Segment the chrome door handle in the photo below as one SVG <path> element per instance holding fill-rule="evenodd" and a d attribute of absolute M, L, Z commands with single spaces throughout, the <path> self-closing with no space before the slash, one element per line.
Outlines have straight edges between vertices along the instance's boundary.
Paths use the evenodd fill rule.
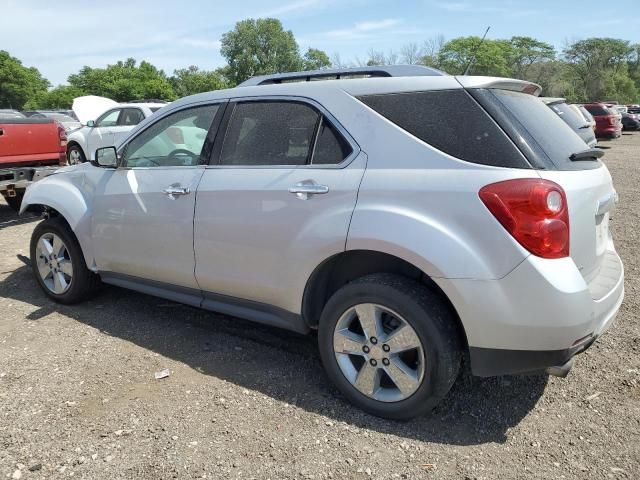
<path fill-rule="evenodd" d="M 174 199 L 179 196 L 190 194 L 190 189 L 187 187 L 182 187 L 177 184 L 173 184 L 163 190 L 163 191 L 170 199 Z"/>
<path fill-rule="evenodd" d="M 329 186 L 319 184 L 314 181 L 303 181 L 293 186 L 288 189 L 289 193 L 295 194 L 298 198 L 303 199 L 308 199 L 310 195 L 325 194 L 329 192 Z"/>

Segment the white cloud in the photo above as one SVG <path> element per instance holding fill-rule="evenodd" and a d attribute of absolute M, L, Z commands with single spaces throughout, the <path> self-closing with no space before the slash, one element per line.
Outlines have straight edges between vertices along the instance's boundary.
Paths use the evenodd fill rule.
<path fill-rule="evenodd" d="M 321 0 L 298 0 L 280 6 L 266 12 L 262 13 L 259 17 L 274 17 L 298 11 L 307 9 L 321 4 L 325 4 L 328 2 Z"/>
<path fill-rule="evenodd" d="M 344 29 L 332 30 L 325 33 L 324 36 L 335 39 L 342 39 L 346 40 L 367 38 L 375 33 L 388 30 L 399 25 L 401 22 L 399 19 L 390 18 L 382 20 L 359 22 L 352 27 Z"/>

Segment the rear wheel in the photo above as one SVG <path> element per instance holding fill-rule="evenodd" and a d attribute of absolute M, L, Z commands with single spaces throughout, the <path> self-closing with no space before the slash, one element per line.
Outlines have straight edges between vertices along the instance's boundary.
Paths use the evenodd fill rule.
<path fill-rule="evenodd" d="M 40 286 L 48 296 L 58 302 L 67 304 L 76 303 L 90 297 L 100 284 L 98 275 L 90 271 L 87 267 L 80 247 L 75 236 L 66 223 L 61 217 L 46 219 L 37 225 L 32 235 L 30 247 L 31 263 L 33 272 Z"/>
<path fill-rule="evenodd" d="M 348 399 L 358 407 L 377 416 L 394 419 L 407 419 L 425 413 L 434 407 L 448 392 L 458 374 L 461 358 L 460 340 L 451 311 L 440 297 L 421 284 L 399 276 L 387 274 L 373 274 L 351 282 L 334 294 L 324 308 L 319 327 L 319 347 L 323 363 L 329 377 Z"/>
<path fill-rule="evenodd" d="M 70 165 L 74 165 L 86 162 L 86 158 L 80 146 L 74 144 L 68 148 L 67 153 L 67 160 Z"/>
<path fill-rule="evenodd" d="M 10 208 L 17 212 L 19 211 L 24 194 L 24 191 L 16 191 L 15 194 L 17 195 L 13 196 L 4 195 L 4 198 Z"/>

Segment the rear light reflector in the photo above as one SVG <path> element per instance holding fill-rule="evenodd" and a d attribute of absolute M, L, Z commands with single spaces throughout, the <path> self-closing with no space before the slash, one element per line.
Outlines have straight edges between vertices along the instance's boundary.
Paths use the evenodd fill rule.
<path fill-rule="evenodd" d="M 548 180 L 530 178 L 509 180 L 487 185 L 480 190 L 479 197 L 494 216 L 502 225 L 522 246 L 535 255 L 548 259 L 568 257 L 569 253 L 570 240 L 569 235 L 569 221 L 566 195 L 561 186 Z"/>

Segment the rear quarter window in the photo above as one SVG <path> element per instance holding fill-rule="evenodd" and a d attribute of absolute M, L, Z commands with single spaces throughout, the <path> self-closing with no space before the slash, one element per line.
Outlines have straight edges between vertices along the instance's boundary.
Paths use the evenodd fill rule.
<path fill-rule="evenodd" d="M 479 104 L 463 89 L 360 96 L 359 100 L 387 119 L 417 138 L 441 151 L 464 161 L 485 165 L 516 168 L 532 168 L 526 159 L 505 133 Z"/>
<path fill-rule="evenodd" d="M 575 153 L 582 152 L 589 148 L 576 132 L 546 105 L 538 98 L 532 95 L 514 91 L 495 89 L 479 89 L 471 91 L 475 98 L 496 117 L 500 117 L 498 121 L 507 123 L 504 129 L 508 129 L 513 138 L 517 137 L 531 164 L 541 168 L 553 170 L 580 170 L 597 168 L 602 164 L 597 160 L 570 161 L 570 156 Z"/>

